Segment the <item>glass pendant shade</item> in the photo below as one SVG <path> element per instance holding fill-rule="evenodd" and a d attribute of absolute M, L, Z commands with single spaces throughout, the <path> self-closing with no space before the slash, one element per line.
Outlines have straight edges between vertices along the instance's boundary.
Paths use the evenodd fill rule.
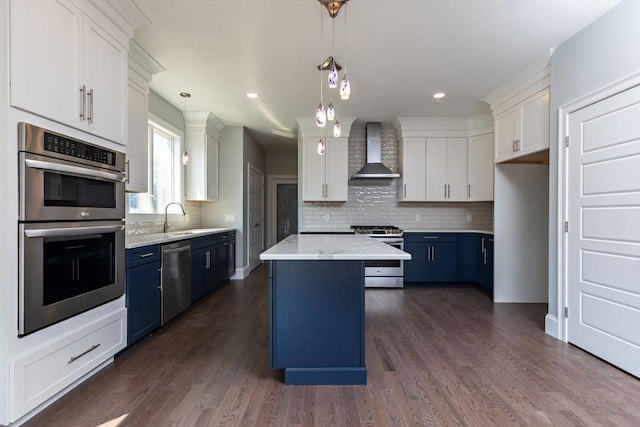
<path fill-rule="evenodd" d="M 333 131 L 333 136 L 336 137 L 336 138 L 341 136 L 341 126 L 338 120 L 336 120 L 334 124 Z"/>
<path fill-rule="evenodd" d="M 350 96 L 351 89 L 350 87 L 350 83 L 346 75 L 347 74 L 345 74 L 341 82 L 340 89 L 340 96 L 342 100 L 348 100 Z"/>
<path fill-rule="evenodd" d="M 316 123 L 317 127 L 324 127 L 326 124 L 327 119 L 327 115 L 324 107 L 322 103 L 320 103 L 317 109 L 316 114 Z"/>
<path fill-rule="evenodd" d="M 185 166 L 189 164 L 189 155 L 185 148 L 185 151 L 183 152 L 181 160 L 183 165 L 185 165 Z"/>
<path fill-rule="evenodd" d="M 325 153 L 325 144 L 323 139 L 321 138 L 318 143 L 317 150 L 318 155 L 324 155 Z"/>
<path fill-rule="evenodd" d="M 327 120 L 329 121 L 333 121 L 335 118 L 335 109 L 331 102 L 327 108 Z"/>
<path fill-rule="evenodd" d="M 338 72 L 334 64 L 329 71 L 328 78 L 328 86 L 331 88 L 336 88 L 338 85 Z"/>

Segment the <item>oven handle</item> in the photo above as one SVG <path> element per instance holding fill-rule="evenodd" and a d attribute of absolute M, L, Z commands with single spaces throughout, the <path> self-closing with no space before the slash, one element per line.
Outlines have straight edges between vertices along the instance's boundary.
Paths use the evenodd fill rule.
<path fill-rule="evenodd" d="M 54 171 L 71 173 L 91 177 L 101 178 L 117 182 L 124 182 L 126 178 L 125 178 L 124 174 L 100 171 L 96 171 L 81 167 L 49 162 L 31 159 L 25 159 L 26 166 L 37 169 L 49 170 Z"/>
<path fill-rule="evenodd" d="M 56 228 L 50 229 L 24 230 L 24 232 L 26 237 L 32 238 L 41 237 L 60 237 L 92 234 L 105 233 L 124 231 L 125 227 L 124 225 L 119 225 L 115 226 L 105 226 L 83 227 Z"/>

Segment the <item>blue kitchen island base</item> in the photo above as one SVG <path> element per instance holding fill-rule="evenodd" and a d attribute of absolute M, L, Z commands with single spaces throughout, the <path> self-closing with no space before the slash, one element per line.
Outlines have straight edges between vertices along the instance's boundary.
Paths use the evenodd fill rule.
<path fill-rule="evenodd" d="M 367 372 L 365 365 L 364 338 L 364 262 L 345 260 L 271 260 L 270 265 L 270 367 L 285 370 L 285 384 L 366 384 Z"/>

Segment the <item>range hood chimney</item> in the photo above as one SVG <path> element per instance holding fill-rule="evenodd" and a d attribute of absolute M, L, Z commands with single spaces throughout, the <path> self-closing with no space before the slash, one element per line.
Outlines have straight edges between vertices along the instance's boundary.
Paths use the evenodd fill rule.
<path fill-rule="evenodd" d="M 359 172 L 355 174 L 352 178 L 357 179 L 390 179 L 399 177 L 400 175 L 391 171 L 390 169 L 381 163 L 381 122 L 370 122 L 366 124 L 366 132 L 367 144 L 366 148 L 367 158 L 367 162 Z"/>

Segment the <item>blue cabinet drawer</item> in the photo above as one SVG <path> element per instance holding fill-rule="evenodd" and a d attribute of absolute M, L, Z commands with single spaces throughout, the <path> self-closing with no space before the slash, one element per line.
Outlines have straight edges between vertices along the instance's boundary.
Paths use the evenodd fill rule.
<path fill-rule="evenodd" d="M 209 246 L 216 245 L 219 240 L 219 234 L 214 234 L 212 235 L 208 235 L 200 237 L 192 238 L 191 241 L 191 247 L 192 251 Z"/>
<path fill-rule="evenodd" d="M 149 246 L 145 246 L 126 250 L 126 267 L 129 268 L 160 260 L 160 245 L 151 245 Z"/>
<path fill-rule="evenodd" d="M 458 233 L 418 233 L 404 232 L 404 239 L 405 243 L 420 243 L 424 242 L 431 243 L 458 243 Z"/>

